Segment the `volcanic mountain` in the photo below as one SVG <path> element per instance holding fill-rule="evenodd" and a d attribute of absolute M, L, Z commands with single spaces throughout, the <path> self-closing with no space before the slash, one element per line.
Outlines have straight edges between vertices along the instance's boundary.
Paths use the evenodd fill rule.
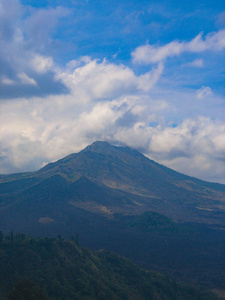
<path fill-rule="evenodd" d="M 53 219 L 56 223 L 67 217 L 61 213 L 65 208 L 72 211 L 77 208 L 97 214 L 104 214 L 112 218 L 114 214 L 128 214 L 135 215 L 151 210 L 167 216 L 179 222 L 187 221 L 225 225 L 225 185 L 202 181 L 176 172 L 149 159 L 137 151 L 128 147 L 119 147 L 113 146 L 106 142 L 96 142 L 78 153 L 70 155 L 54 163 L 49 164 L 37 172 L 0 176 L 1 222 L 1 228 L 10 229 L 9 224 L 14 222 L 6 218 L 13 212 L 15 218 L 23 218 L 24 211 L 29 211 L 28 220 L 30 215 L 32 222 L 47 222 Z"/>
<path fill-rule="evenodd" d="M 117 147 L 105 142 L 96 142 L 78 153 L 72 154 L 35 172 L 6 175 L 0 175 L 0 230 L 8 233 L 9 231 L 22 232 L 38 236 L 55 236 L 59 235 L 70 237 L 79 234 L 81 244 L 94 249 L 106 249 L 118 252 L 130 258 L 135 262 L 142 266 L 162 271 L 179 279 L 192 281 L 215 287 L 222 287 L 225 283 L 221 278 L 225 278 L 224 258 L 225 222 L 225 185 L 207 182 L 181 174 L 151 160 L 137 151 L 128 147 Z"/>

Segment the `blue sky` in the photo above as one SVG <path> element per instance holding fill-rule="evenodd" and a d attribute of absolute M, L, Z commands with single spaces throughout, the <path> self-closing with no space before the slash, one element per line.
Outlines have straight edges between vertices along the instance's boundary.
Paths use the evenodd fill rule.
<path fill-rule="evenodd" d="M 35 170 L 70 153 L 79 151 L 87 145 L 96 140 L 106 140 L 115 144 L 127 145 L 136 148 L 149 157 L 180 172 L 207 180 L 225 183 L 225 11 L 225 1 L 136 1 L 106 1 L 76 0 L 63 1 L 59 0 L 39 1 L 0 0 L 0 120 L 1 124 L 0 139 L 0 173 L 8 173 Z"/>

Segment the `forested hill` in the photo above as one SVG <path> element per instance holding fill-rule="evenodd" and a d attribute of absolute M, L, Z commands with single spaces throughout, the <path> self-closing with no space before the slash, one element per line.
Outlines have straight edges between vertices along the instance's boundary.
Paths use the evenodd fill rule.
<path fill-rule="evenodd" d="M 132 263 L 127 259 L 103 250 L 96 252 L 80 247 L 79 242 L 77 237 L 69 241 L 62 238 L 42 238 L 34 239 L 22 234 L 18 234 L 14 237 L 13 232 L 11 235 L 3 237 L 1 232 L 0 239 L 0 299 L 18 300 L 23 299 L 29 300 L 52 299 L 56 300 L 79 299 L 125 299 L 180 300 L 184 299 L 199 300 L 212 300 L 217 298 L 213 294 L 195 287 L 182 285 L 159 273 L 143 270 Z"/>

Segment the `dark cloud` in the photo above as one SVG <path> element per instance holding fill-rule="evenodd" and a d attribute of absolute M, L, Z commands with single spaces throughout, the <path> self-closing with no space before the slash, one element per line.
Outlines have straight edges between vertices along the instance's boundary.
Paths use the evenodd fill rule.
<path fill-rule="evenodd" d="M 61 94 L 65 94 L 69 93 L 69 91 L 60 81 L 56 81 L 54 78 L 54 74 L 50 72 L 50 73 L 39 76 L 36 76 L 32 78 L 36 81 L 37 85 L 27 84 L 16 83 L 15 81 L 15 84 L 5 84 L 0 83 L 0 99 L 13 99 L 23 97 L 23 98 L 27 98 L 35 96 L 43 97 L 51 94 L 54 95 Z"/>
<path fill-rule="evenodd" d="M 0 99 L 8 99 L 21 97 L 44 96 L 52 94 L 59 94 L 66 93 L 69 91 L 61 81 L 55 79 L 54 63 L 52 58 L 41 53 L 41 55 L 39 49 L 43 50 L 50 39 L 50 34 L 57 24 L 58 19 L 67 15 L 68 11 L 61 7 L 52 8 L 37 10 L 25 10 L 18 0 L 0 1 L 0 42 L 1 46 L 0 51 Z"/>
<path fill-rule="evenodd" d="M 115 125 L 121 127 L 129 127 L 133 126 L 137 121 L 138 123 L 138 116 L 133 114 L 129 111 L 126 112 L 126 113 L 117 119 Z"/>
<path fill-rule="evenodd" d="M 55 8 L 41 9 L 36 11 L 27 18 L 24 23 L 24 31 L 26 38 L 33 47 L 42 49 L 43 51 L 43 47 L 48 47 L 48 44 L 51 43 L 51 37 L 58 24 L 58 20 L 65 17 L 69 14 L 69 10 L 65 8 L 61 7 L 57 7 Z"/>
<path fill-rule="evenodd" d="M 20 20 L 20 17 L 23 12 L 23 8 L 20 4 L 18 0 L 9 0 L 5 1 L 0 1 L 0 39 L 7 40 L 5 41 L 11 40 L 15 33 L 15 30 Z"/>

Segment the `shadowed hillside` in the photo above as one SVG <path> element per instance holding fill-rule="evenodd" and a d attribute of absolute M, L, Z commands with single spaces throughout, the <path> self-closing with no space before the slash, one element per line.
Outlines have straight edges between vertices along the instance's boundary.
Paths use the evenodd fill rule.
<path fill-rule="evenodd" d="M 202 289 L 196 287 L 178 284 L 169 278 L 158 273 L 144 270 L 131 263 L 132 262 L 115 254 L 103 250 L 96 252 L 83 248 L 79 246 L 78 240 L 66 241 L 61 238 L 55 239 L 46 238 L 44 239 L 31 239 L 23 234 L 15 235 L 12 234 L 1 239 L 0 246 L 0 298 L 12 300 L 27 299 L 37 300 L 44 299 L 67 300 L 72 299 L 135 299 L 139 300 L 143 299 L 162 300 L 212 300 L 217 298 L 212 294 Z"/>

